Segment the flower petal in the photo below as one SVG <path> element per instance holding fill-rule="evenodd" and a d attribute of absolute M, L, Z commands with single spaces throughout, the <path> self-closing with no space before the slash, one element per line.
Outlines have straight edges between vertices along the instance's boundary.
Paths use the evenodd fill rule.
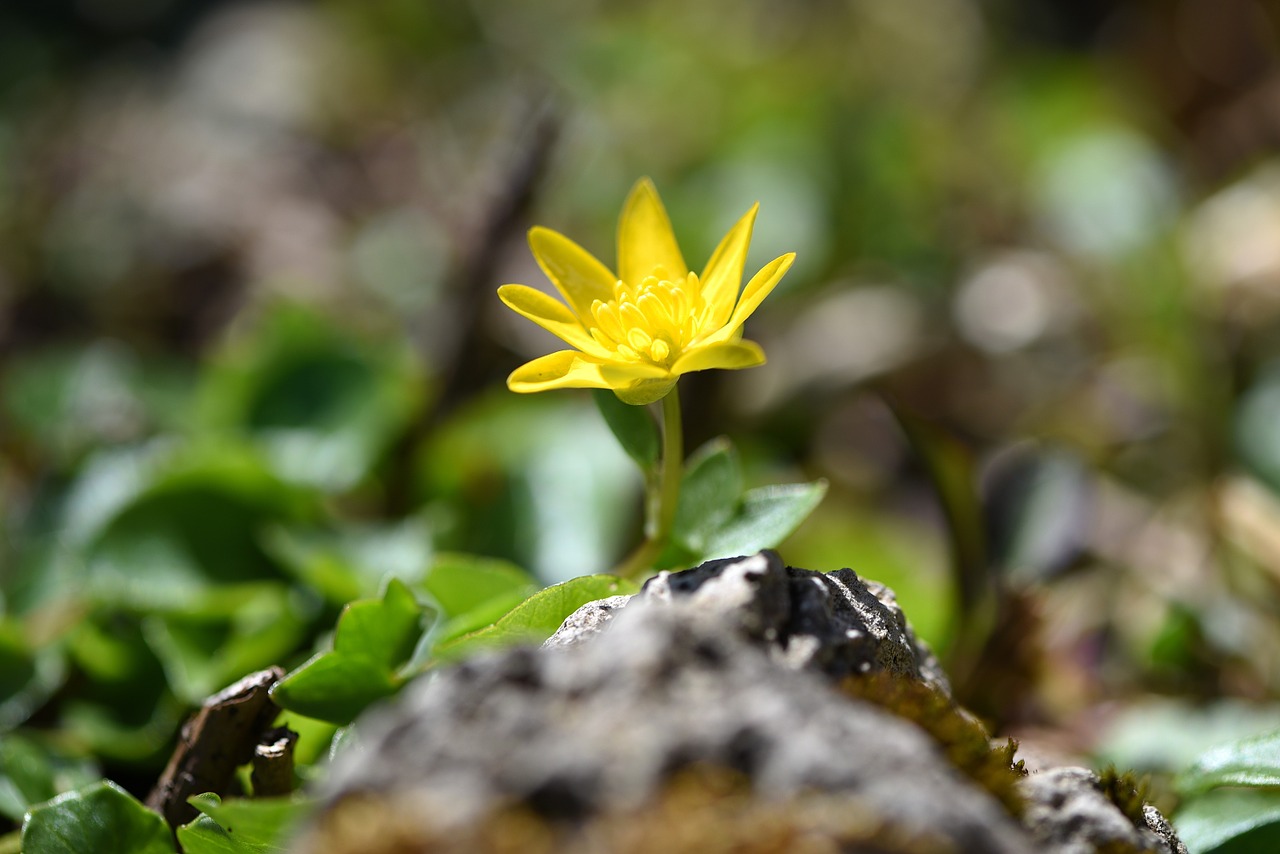
<path fill-rule="evenodd" d="M 507 385 L 512 392 L 528 393 L 561 388 L 607 388 L 611 387 L 601 374 L 601 365 L 589 360 L 577 351 L 566 350 L 556 352 L 537 358 L 519 367 L 508 376 Z"/>
<path fill-rule="evenodd" d="M 619 276 L 624 282 L 633 285 L 650 275 L 657 266 L 664 267 L 671 281 L 678 281 L 687 275 L 688 271 L 675 238 L 669 218 L 653 184 L 648 178 L 643 178 L 634 185 L 626 201 L 620 218 L 617 238 Z"/>
<path fill-rule="evenodd" d="M 608 358 L 608 352 L 590 336 L 576 315 L 560 302 L 542 291 L 524 285 L 510 284 L 498 288 L 498 296 L 509 308 L 537 324 L 579 350 L 599 358 Z"/>
<path fill-rule="evenodd" d="M 607 388 L 623 390 L 638 384 L 658 380 L 674 379 L 668 370 L 646 363 L 609 362 L 572 350 L 554 352 L 528 362 L 511 373 L 507 380 L 508 388 L 514 392 L 527 393 L 562 388 Z"/>
<path fill-rule="evenodd" d="M 642 380 L 660 380 L 673 379 L 672 372 L 666 368 L 644 362 L 613 361 L 601 363 L 601 375 L 610 383 L 610 387 L 617 388 Z"/>
<path fill-rule="evenodd" d="M 754 342 L 741 340 L 739 341 L 727 341 L 694 348 L 685 352 L 672 367 L 672 372 L 678 374 L 710 369 L 740 369 L 764 364 L 766 360 L 763 350 Z"/>
<path fill-rule="evenodd" d="M 651 379 L 639 380 L 623 388 L 615 388 L 615 393 L 622 402 L 633 405 L 645 405 L 659 400 L 664 397 L 675 387 L 676 377 L 672 376 L 664 379 Z"/>
<path fill-rule="evenodd" d="M 753 227 L 759 207 L 757 202 L 730 230 L 721 241 L 705 268 L 701 278 L 702 284 L 701 292 L 706 303 L 712 308 L 711 321 L 716 327 L 723 325 L 730 318 L 742 281 L 742 273 L 747 254 Z"/>
<path fill-rule="evenodd" d="M 591 320 L 591 305 L 595 299 L 607 302 L 615 298 L 614 287 L 617 277 L 591 254 L 568 238 L 552 230 L 535 226 L 528 234 L 528 241 L 533 254 L 540 266 L 585 327 Z"/>
<path fill-rule="evenodd" d="M 774 288 L 789 269 L 795 259 L 795 253 L 789 253 L 775 259 L 760 270 L 746 285 L 729 320 L 723 327 L 704 339 L 704 343 L 716 343 L 728 341 L 733 338 L 745 321 Z"/>

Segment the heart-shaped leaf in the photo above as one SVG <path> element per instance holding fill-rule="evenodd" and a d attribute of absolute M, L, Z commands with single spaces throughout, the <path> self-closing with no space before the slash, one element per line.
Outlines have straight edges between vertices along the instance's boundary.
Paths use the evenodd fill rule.
<path fill-rule="evenodd" d="M 272 698 L 284 709 L 339 725 L 347 725 L 371 703 L 395 693 L 406 679 L 400 670 L 413 656 L 424 629 L 425 611 L 402 580 L 391 578 L 382 598 L 350 603 L 339 617 L 332 650 L 320 653 L 289 674 L 272 688 Z"/>
<path fill-rule="evenodd" d="M 727 439 L 721 438 L 709 442 L 692 455 L 685 465 L 672 536 L 678 544 L 694 554 L 702 554 L 708 545 L 733 517 L 742 497 L 743 479 L 739 458 L 732 444 Z"/>
<path fill-rule="evenodd" d="M 158 813 L 148 809 L 115 783 L 104 780 L 67 793 L 31 810 L 27 815 L 22 832 L 22 851 L 28 854 L 173 854 L 175 850 L 168 825 Z"/>
<path fill-rule="evenodd" d="M 700 556 L 702 560 L 753 554 L 763 549 L 776 547 L 799 526 L 820 503 L 827 490 L 825 479 L 809 483 L 777 485 L 750 490 L 743 496 L 742 503 L 736 514 L 721 528 L 707 539 Z"/>

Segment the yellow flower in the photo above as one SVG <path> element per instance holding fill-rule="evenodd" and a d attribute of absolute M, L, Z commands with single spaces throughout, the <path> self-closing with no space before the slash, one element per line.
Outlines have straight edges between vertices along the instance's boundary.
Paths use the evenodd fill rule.
<path fill-rule="evenodd" d="M 611 388 L 626 404 L 647 404 L 665 396 L 683 373 L 716 368 L 737 369 L 763 364 L 766 356 L 756 343 L 742 339 L 742 325 L 790 267 L 795 253 L 784 254 L 761 269 L 738 294 L 758 204 L 752 207 L 723 238 L 700 276 L 688 270 L 674 236 L 669 218 L 650 179 L 638 180 L 627 198 L 618 224 L 618 271 L 617 276 L 581 247 L 557 232 L 537 226 L 529 232 L 529 243 L 534 256 L 565 302 L 522 284 L 503 285 L 497 293 L 508 307 L 551 332 L 576 349 L 555 352 L 524 364 L 507 378 L 510 390 L 523 393 L 570 387 Z"/>

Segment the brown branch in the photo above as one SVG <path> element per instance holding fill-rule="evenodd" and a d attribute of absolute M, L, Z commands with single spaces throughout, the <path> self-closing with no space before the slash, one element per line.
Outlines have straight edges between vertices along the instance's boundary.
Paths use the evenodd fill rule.
<path fill-rule="evenodd" d="M 488 338 L 482 322 L 486 307 L 496 302 L 497 284 L 494 280 L 503 244 L 523 225 L 559 133 L 559 116 L 548 102 L 529 107 L 530 114 L 523 124 L 529 128 L 519 149 L 520 154 L 510 166 L 501 190 L 489 203 L 473 239 L 469 241 L 454 272 L 450 290 L 460 295 L 458 323 L 463 332 L 456 346 L 451 372 L 445 379 L 433 413 L 436 423 L 461 401 L 472 395 L 491 374 L 494 366 L 489 361 L 498 354 Z"/>
<path fill-rule="evenodd" d="M 269 797 L 289 795 L 294 789 L 294 752 L 299 735 L 287 727 L 277 727 L 264 733 L 255 748 L 252 758 L 252 769 L 250 779 L 255 797 Z"/>
<path fill-rule="evenodd" d="M 435 404 L 422 410 L 391 449 L 386 482 L 386 511 L 393 516 L 402 515 L 410 508 L 415 455 L 420 444 L 451 411 L 482 387 L 494 374 L 502 375 L 503 352 L 487 337 L 483 322 L 485 307 L 496 300 L 496 274 L 502 245 L 522 226 L 546 169 L 560 129 L 559 115 L 548 102 L 529 107 L 530 113 L 523 125 L 529 127 L 514 163 L 510 165 L 500 193 L 491 200 L 449 277 L 447 292 L 459 295 L 455 322 L 462 332 L 454 347 Z"/>
<path fill-rule="evenodd" d="M 233 780 L 236 768 L 250 761 L 265 729 L 271 725 L 280 710 L 269 698 L 269 689 L 285 675 L 282 668 L 274 666 L 250 675 L 208 698 L 201 708 L 183 728 L 179 742 L 167 766 L 146 801 L 147 806 L 161 813 L 174 829 L 194 819 L 199 813 L 186 802 L 193 795 L 210 792 L 225 796 Z"/>

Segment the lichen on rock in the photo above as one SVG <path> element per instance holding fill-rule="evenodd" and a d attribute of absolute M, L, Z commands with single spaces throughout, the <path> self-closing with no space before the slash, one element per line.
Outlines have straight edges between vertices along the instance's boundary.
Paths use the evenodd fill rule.
<path fill-rule="evenodd" d="M 1088 768 L 1060 767 L 1029 775 L 1022 786 L 1028 805 L 1024 821 L 1030 833 L 1042 849 L 1062 854 L 1091 854 L 1096 851 L 1116 854 L 1187 854 L 1187 849 L 1177 838 L 1169 824 L 1153 805 L 1139 805 L 1132 816 L 1119 804 L 1111 790 L 1118 785 L 1126 785 L 1121 777 L 1111 773 L 1109 782 Z"/>

